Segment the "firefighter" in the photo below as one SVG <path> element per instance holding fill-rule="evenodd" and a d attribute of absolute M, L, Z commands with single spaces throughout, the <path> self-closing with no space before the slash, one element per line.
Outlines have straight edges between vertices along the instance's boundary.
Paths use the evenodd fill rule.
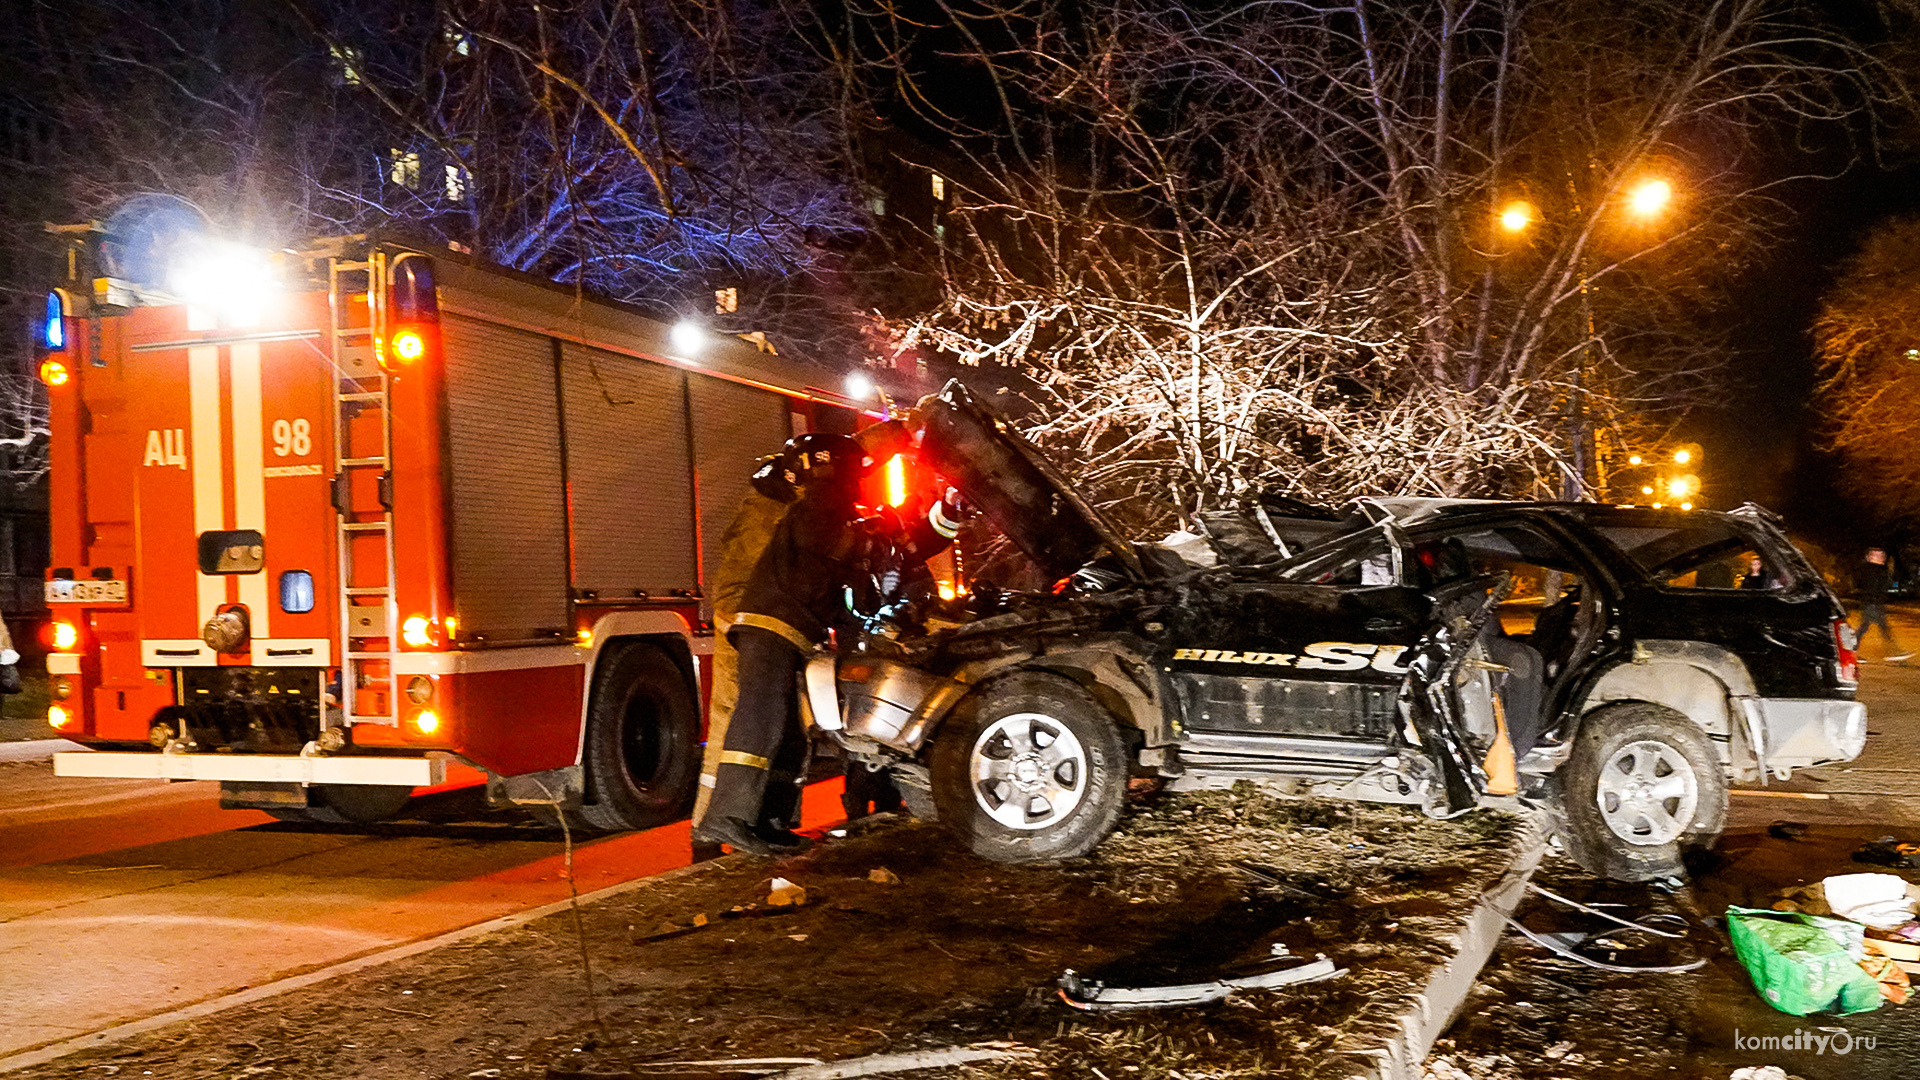
<path fill-rule="evenodd" d="M 797 679 L 808 655 L 844 617 L 846 589 L 860 583 L 875 539 L 859 519 L 858 482 L 873 460 L 852 436 L 809 433 L 791 440 L 786 458 L 800 494 L 780 519 L 744 585 L 728 636 L 738 658 L 738 696 L 723 734 L 709 739 L 720 744 L 710 793 L 692 836 L 695 846 L 725 844 L 737 850 L 765 856 L 805 845 L 791 830 L 794 814 L 785 804 L 798 801 L 784 789 L 768 800 L 771 781 L 789 789 L 804 769 L 806 741 L 800 725 Z"/>
<path fill-rule="evenodd" d="M 722 538 L 722 551 L 712 593 L 715 635 L 706 747 L 692 820 L 696 826 L 703 820 L 716 778 L 730 718 L 738 696 L 737 655 L 729 636 L 747 580 L 781 520 L 798 495 L 785 451 L 759 459 L 748 488 Z M 717 845 L 697 845 L 693 856 L 698 860 L 719 855 Z"/>

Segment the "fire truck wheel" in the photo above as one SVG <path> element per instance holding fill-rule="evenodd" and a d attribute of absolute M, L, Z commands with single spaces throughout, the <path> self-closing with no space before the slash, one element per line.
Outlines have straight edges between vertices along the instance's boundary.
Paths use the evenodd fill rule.
<path fill-rule="evenodd" d="M 932 756 L 932 792 L 940 821 L 978 856 L 998 862 L 1017 863 L 1066 859 L 1085 855 L 1115 830 L 1122 811 L 1129 773 L 1123 738 L 1115 720 L 1072 681 L 1044 672 L 1020 672 L 999 680 L 964 701 L 936 735 Z"/>
<path fill-rule="evenodd" d="M 589 828 L 616 830 L 652 828 L 681 818 L 690 807 L 700 770 L 699 705 L 687 675 L 663 650 L 647 645 L 630 645 L 601 662 L 587 723 L 585 760 L 589 793 L 578 817 Z"/>

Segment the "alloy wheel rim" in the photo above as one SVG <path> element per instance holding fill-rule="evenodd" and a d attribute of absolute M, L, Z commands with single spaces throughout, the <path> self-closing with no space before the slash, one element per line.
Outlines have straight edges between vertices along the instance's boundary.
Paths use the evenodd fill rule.
<path fill-rule="evenodd" d="M 1699 784 L 1692 765 L 1678 749 L 1661 741 L 1639 740 L 1618 748 L 1602 768 L 1596 790 L 1596 801 L 1603 819 L 1614 835 L 1631 844 L 1642 846 L 1664 845 L 1678 840 L 1693 823 L 1699 800 Z"/>

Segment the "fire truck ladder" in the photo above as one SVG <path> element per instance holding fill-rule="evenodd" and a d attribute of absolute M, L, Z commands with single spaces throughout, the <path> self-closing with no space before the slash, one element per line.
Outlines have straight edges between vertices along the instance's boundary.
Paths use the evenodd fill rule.
<path fill-rule="evenodd" d="M 399 704 L 392 688 L 398 629 L 393 584 L 396 578 L 390 479 L 392 432 L 388 377 L 377 356 L 377 333 L 384 320 L 384 257 L 376 251 L 364 262 L 330 259 L 331 348 L 335 372 L 335 406 L 332 411 L 335 460 L 333 499 L 337 515 L 339 610 L 341 618 L 341 708 L 348 723 L 399 724 Z M 364 291 L 352 283 L 364 279 Z"/>

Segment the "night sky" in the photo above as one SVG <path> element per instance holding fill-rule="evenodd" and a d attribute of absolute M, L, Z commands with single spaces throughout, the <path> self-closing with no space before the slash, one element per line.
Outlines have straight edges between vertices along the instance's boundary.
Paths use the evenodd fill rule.
<path fill-rule="evenodd" d="M 1731 298 L 1738 354 L 1720 401 L 1683 426 L 1703 444 L 1708 459 L 1703 474 L 1715 508 L 1730 508 L 1750 499 L 1786 515 L 1793 528 L 1838 554 L 1870 542 L 1855 512 L 1833 488 L 1835 463 L 1814 451 L 1815 406 L 1810 399 L 1815 379 L 1810 330 L 1822 297 L 1845 262 L 1875 224 L 1890 216 L 1920 212 L 1920 164 L 1889 169 L 1862 162 L 1837 181 L 1799 181 L 1782 195 L 1798 212 L 1781 230 L 1770 258 L 1744 281 Z"/>

